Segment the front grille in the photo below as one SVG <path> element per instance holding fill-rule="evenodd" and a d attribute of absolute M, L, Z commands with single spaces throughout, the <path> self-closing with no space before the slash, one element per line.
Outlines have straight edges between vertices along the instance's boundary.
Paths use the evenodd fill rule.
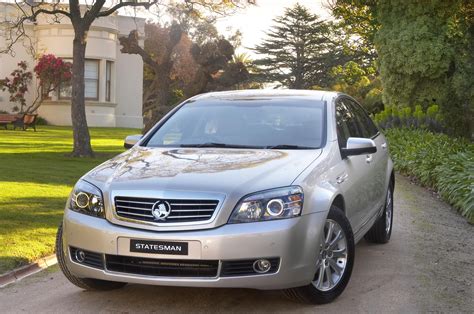
<path fill-rule="evenodd" d="M 158 259 L 112 255 L 106 255 L 106 266 L 107 270 L 116 272 L 152 276 L 177 277 L 216 277 L 218 270 L 218 261 L 204 260 L 178 260 Z"/>
<path fill-rule="evenodd" d="M 115 197 L 115 208 L 116 214 L 120 217 L 143 221 L 165 223 L 178 223 L 185 222 L 208 221 L 213 215 L 219 202 L 216 200 L 194 200 L 172 199 L 136 198 L 138 197 Z M 153 205 L 159 201 L 167 201 L 170 205 L 171 211 L 168 217 L 163 220 L 157 220 L 152 214 Z"/>
<path fill-rule="evenodd" d="M 253 259 L 249 260 L 244 260 L 222 261 L 222 267 L 220 276 L 223 277 L 241 276 L 256 275 L 260 274 L 253 269 L 253 264 L 258 259 Z M 274 273 L 278 270 L 280 259 L 278 258 L 265 258 L 270 262 L 271 266 L 270 270 L 264 274 L 269 274 Z"/>
<path fill-rule="evenodd" d="M 70 247 L 70 253 L 71 259 L 75 262 L 80 264 L 89 266 L 91 267 L 103 269 L 103 255 L 99 253 L 92 252 L 80 249 L 74 247 Z M 78 253 L 81 251 L 84 253 L 80 255 Z"/>

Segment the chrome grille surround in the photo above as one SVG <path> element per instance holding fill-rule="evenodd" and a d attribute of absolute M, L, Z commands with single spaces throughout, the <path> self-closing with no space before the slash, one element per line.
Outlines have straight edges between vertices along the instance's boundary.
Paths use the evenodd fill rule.
<path fill-rule="evenodd" d="M 198 224 L 211 222 L 215 217 L 220 201 L 216 199 L 192 199 L 170 198 L 157 198 L 151 197 L 119 196 L 118 195 L 113 198 L 114 208 L 114 216 L 119 220 L 144 224 L 149 224 L 161 226 L 180 225 Z M 157 220 L 152 214 L 152 210 L 155 203 L 160 201 L 167 202 L 170 206 L 171 210 L 169 216 L 162 220 Z"/>

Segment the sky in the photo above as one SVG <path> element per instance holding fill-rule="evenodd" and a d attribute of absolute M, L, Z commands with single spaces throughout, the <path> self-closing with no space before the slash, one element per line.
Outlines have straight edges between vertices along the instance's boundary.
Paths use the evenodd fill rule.
<path fill-rule="evenodd" d="M 292 6 L 298 2 L 308 8 L 314 13 L 324 19 L 330 16 L 329 12 L 324 6 L 327 0 L 257 0 L 257 5 L 250 6 L 236 14 L 218 20 L 217 25 L 219 31 L 225 34 L 230 26 L 235 30 L 239 29 L 242 33 L 242 46 L 237 51 L 238 54 L 244 52 L 253 55 L 252 51 L 245 48 L 247 47 L 253 47 L 259 43 L 265 37 L 265 33 L 272 25 L 272 19 L 283 14 L 285 9 Z"/>

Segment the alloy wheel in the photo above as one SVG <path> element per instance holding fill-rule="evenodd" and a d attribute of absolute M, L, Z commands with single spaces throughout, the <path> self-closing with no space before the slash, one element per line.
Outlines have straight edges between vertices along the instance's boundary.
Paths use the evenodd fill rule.
<path fill-rule="evenodd" d="M 346 268 L 348 255 L 347 250 L 347 241 L 346 236 L 341 226 L 335 221 L 327 218 L 324 228 L 324 243 L 321 244 L 320 253 L 317 262 L 317 270 L 312 285 L 317 289 L 321 291 L 328 291 L 334 288 L 339 282 L 343 276 Z"/>
<path fill-rule="evenodd" d="M 393 207 L 392 198 L 392 194 L 390 188 L 389 188 L 387 193 L 387 197 L 385 213 L 386 225 L 386 233 L 389 234 L 391 229 L 392 219 Z"/>

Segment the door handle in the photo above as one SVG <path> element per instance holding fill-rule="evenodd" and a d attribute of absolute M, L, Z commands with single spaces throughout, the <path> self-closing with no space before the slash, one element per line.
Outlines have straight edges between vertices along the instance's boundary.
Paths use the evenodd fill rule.
<path fill-rule="evenodd" d="M 384 150 L 388 149 L 387 148 L 387 143 L 383 143 L 382 145 L 381 143 L 381 148 Z"/>
<path fill-rule="evenodd" d="M 369 165 L 373 160 L 373 156 L 371 153 L 370 155 L 366 155 L 366 161 Z"/>
<path fill-rule="evenodd" d="M 347 173 L 343 173 L 345 174 L 342 174 L 336 178 L 336 180 L 337 184 L 341 184 L 342 183 L 348 178 L 348 174 Z"/>

